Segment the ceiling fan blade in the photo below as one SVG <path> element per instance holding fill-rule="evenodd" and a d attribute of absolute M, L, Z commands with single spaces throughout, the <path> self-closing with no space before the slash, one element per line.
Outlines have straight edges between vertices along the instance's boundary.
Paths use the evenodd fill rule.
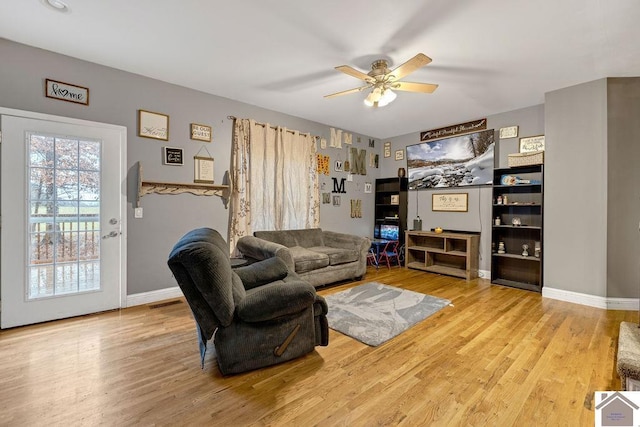
<path fill-rule="evenodd" d="M 388 74 L 393 76 L 394 80 L 398 80 L 413 72 L 422 67 L 428 64 L 432 61 L 429 57 L 421 53 L 420 53 L 415 56 L 399 66 Z"/>
<path fill-rule="evenodd" d="M 394 82 L 391 87 L 393 90 L 397 90 L 414 92 L 429 93 L 433 93 L 437 89 L 438 85 L 436 84 L 421 83 L 411 82 L 404 82 Z"/>
<path fill-rule="evenodd" d="M 325 95 L 324 98 L 329 98 L 344 95 L 353 93 L 361 91 L 366 89 L 370 87 L 371 86 L 367 85 L 365 86 L 364 86 L 347 90 L 328 95 Z"/>
<path fill-rule="evenodd" d="M 360 71 L 350 66 L 346 65 L 341 65 L 343 66 L 339 66 L 335 67 L 335 69 L 356 78 L 369 82 L 373 82 L 376 80 L 367 74 Z"/>

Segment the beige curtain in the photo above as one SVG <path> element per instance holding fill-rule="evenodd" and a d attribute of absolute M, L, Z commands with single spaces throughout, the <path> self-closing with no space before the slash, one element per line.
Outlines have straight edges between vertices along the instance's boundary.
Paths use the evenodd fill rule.
<path fill-rule="evenodd" d="M 233 188 L 230 204 L 231 218 L 229 243 L 233 252 L 238 239 L 245 235 L 251 235 L 254 230 L 273 230 L 310 228 L 319 226 L 320 196 L 316 163 L 316 148 L 315 139 L 308 134 L 302 134 L 279 127 L 274 128 L 268 124 L 257 124 L 254 120 L 235 119 L 232 152 L 232 170 Z"/>

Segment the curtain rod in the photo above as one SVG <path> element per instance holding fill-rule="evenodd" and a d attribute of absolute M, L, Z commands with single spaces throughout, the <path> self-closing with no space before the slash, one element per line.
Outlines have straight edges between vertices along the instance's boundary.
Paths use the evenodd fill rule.
<path fill-rule="evenodd" d="M 237 117 L 230 115 L 226 117 L 228 118 L 226 119 L 233 120 L 237 120 Z M 260 126 L 264 127 L 267 125 L 264 123 L 255 122 L 255 124 Z M 320 139 L 320 136 L 314 135 L 312 135 L 309 133 L 310 136 L 315 139 Z M 289 129 L 285 130 L 290 133 L 294 134 L 297 132 Z M 277 130 L 278 128 L 279 127 L 271 126 L 269 127 L 272 129 Z M 298 133 L 300 133 L 299 130 Z"/>

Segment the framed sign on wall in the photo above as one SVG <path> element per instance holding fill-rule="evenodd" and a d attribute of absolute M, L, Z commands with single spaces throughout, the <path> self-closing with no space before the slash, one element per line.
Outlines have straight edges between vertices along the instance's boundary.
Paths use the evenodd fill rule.
<path fill-rule="evenodd" d="M 174 165 L 179 166 L 183 165 L 183 151 L 181 148 L 171 147 L 163 147 L 163 163 L 166 165 Z"/>
<path fill-rule="evenodd" d="M 437 193 L 432 195 L 432 211 L 439 212 L 437 211 L 446 212 L 468 212 L 468 193 Z"/>

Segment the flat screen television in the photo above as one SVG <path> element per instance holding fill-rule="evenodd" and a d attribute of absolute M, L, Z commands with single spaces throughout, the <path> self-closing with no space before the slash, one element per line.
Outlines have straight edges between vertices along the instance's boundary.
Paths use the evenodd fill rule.
<path fill-rule="evenodd" d="M 380 227 L 380 235 L 382 239 L 389 240 L 399 240 L 399 225 L 389 224 L 382 224 Z"/>
<path fill-rule="evenodd" d="M 485 185 L 492 184 L 494 161 L 494 129 L 452 137 L 408 146 L 406 150 L 407 157 L 408 179 L 409 189 L 422 189 Z"/>

